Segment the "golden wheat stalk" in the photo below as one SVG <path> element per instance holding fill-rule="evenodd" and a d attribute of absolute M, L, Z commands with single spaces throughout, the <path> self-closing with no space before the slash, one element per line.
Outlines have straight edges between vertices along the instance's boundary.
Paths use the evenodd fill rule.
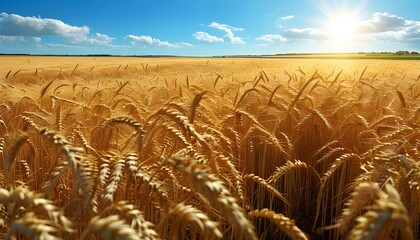
<path fill-rule="evenodd" d="M 194 159 L 189 158 L 186 154 L 185 150 L 181 150 L 181 151 L 164 160 L 164 163 L 174 166 L 177 169 L 189 175 L 192 179 L 192 183 L 195 190 L 202 194 L 219 210 L 221 215 L 231 224 L 233 225 L 236 236 L 239 239 L 246 238 L 253 239 L 257 239 L 254 227 L 251 223 L 245 216 L 243 209 L 237 204 L 237 200 L 231 196 L 229 190 L 225 188 L 220 180 L 214 175 L 209 173 L 199 165 L 194 163 Z"/>
<path fill-rule="evenodd" d="M 115 161 L 115 156 L 111 153 L 105 153 L 100 156 L 99 155 L 98 163 L 99 167 L 98 170 L 98 174 L 94 183 L 93 191 L 91 197 L 92 212 L 97 213 L 98 213 L 99 209 L 100 200 L 98 199 L 102 198 L 103 189 L 110 176 L 110 163 Z"/>
<path fill-rule="evenodd" d="M 311 82 L 321 77 L 319 75 L 316 71 L 313 75 L 305 84 L 300 90 L 297 94 L 293 100 L 289 105 L 287 109 L 287 114 L 290 114 L 291 111 L 300 98 L 300 97 L 303 93 L 306 88 L 308 87 Z"/>
<path fill-rule="evenodd" d="M 191 124 L 186 116 L 180 112 L 176 110 L 173 110 L 168 107 L 164 107 L 164 108 L 159 109 L 156 113 L 149 117 L 148 122 L 148 126 L 153 124 L 156 120 L 154 121 L 151 119 L 155 118 L 160 119 L 157 117 L 161 116 L 165 116 L 172 120 L 178 127 L 182 130 L 183 134 L 191 138 L 190 142 L 191 141 L 196 141 L 204 148 L 206 153 L 210 153 L 211 151 L 211 147 L 207 141 L 205 140 L 201 134 L 197 132 L 193 125 Z"/>
<path fill-rule="evenodd" d="M 249 217 L 257 217 L 264 218 L 268 219 L 275 224 L 293 240 L 307 240 L 308 238 L 304 232 L 296 226 L 294 221 L 289 218 L 284 216 L 284 215 L 276 213 L 273 211 L 266 209 L 257 210 L 259 209 L 252 211 L 248 212 Z"/>
<path fill-rule="evenodd" d="M 205 213 L 191 205 L 186 205 L 183 201 L 171 209 L 165 220 L 166 224 L 170 224 L 169 227 L 169 233 L 167 239 L 171 239 L 184 238 L 188 235 L 187 231 L 189 231 L 192 236 L 190 237 L 195 238 L 195 233 L 199 230 L 200 239 L 221 239 L 223 235 L 219 228 L 219 224 L 211 220 Z"/>
<path fill-rule="evenodd" d="M 397 190 L 391 185 L 387 184 L 385 187 L 388 193 L 386 193 L 380 189 L 378 193 L 379 197 L 376 201 L 363 216 L 360 216 L 356 219 L 357 223 L 350 232 L 348 239 L 364 240 L 375 239 L 376 236 L 388 237 L 393 228 L 397 228 L 400 232 L 401 238 L 407 240 L 413 240 L 414 238 L 413 232 L 410 225 L 409 213 L 401 201 Z"/>
<path fill-rule="evenodd" d="M 72 146 L 64 137 L 53 131 L 50 131 L 45 128 L 39 131 L 40 136 L 44 136 L 58 146 L 59 146 L 65 155 L 67 159 L 68 163 L 70 167 L 75 170 L 77 167 L 81 158 L 83 158 L 82 153 L 84 153 L 84 149 Z"/>
<path fill-rule="evenodd" d="M 205 91 L 200 93 L 195 96 L 190 108 L 190 112 L 189 121 L 192 125 L 194 123 L 194 119 L 196 114 L 196 110 L 202 98 L 207 92 Z"/>
<path fill-rule="evenodd" d="M 22 207 L 28 211 L 35 213 L 37 213 L 41 216 L 47 217 L 54 225 L 55 227 L 59 227 L 63 229 L 68 232 L 73 232 L 72 223 L 57 206 L 53 205 L 53 202 L 42 197 L 42 195 L 36 193 L 28 190 L 22 187 L 18 187 L 11 191 L 7 191 L 6 189 L 0 188 L 0 203 L 5 204 L 10 204 L 9 218 L 12 219 L 16 218 L 20 209 L 18 208 Z"/>
<path fill-rule="evenodd" d="M 153 229 L 155 228 L 154 224 L 146 220 L 142 212 L 135 207 L 135 206 L 124 201 L 120 201 L 103 210 L 101 213 L 102 216 L 111 213 L 117 214 L 122 219 L 132 228 L 136 230 L 140 239 L 150 240 L 159 239 L 159 234 Z"/>
<path fill-rule="evenodd" d="M 8 234 L 5 239 L 21 239 L 22 235 L 28 237 L 28 239 L 50 240 L 59 240 L 59 238 L 54 235 L 58 232 L 58 229 L 53 226 L 53 222 L 49 220 L 40 219 L 32 212 L 27 213 L 21 218 L 13 222 L 9 229 Z"/>
<path fill-rule="evenodd" d="M 100 216 L 96 216 L 91 219 L 82 234 L 80 238 L 82 240 L 87 239 L 91 235 L 101 236 L 103 239 L 108 240 L 120 239 L 131 240 L 138 240 L 139 236 L 137 232 L 132 228 L 123 220 L 121 220 L 119 215 L 112 215 L 102 218 Z"/>
<path fill-rule="evenodd" d="M 380 191 L 381 191 L 377 183 L 367 182 L 363 182 L 356 187 L 351 195 L 344 208 L 340 217 L 337 221 L 336 225 L 342 233 L 346 231 L 349 227 L 349 225 L 354 218 L 360 213 L 365 206 L 371 203 L 379 198 Z"/>
<path fill-rule="evenodd" d="M 246 179 L 250 179 L 257 183 L 269 192 L 280 199 L 282 201 L 288 205 L 290 205 L 290 204 L 282 194 L 274 187 L 267 182 L 267 181 L 260 177 L 253 174 L 247 174 L 243 176 L 244 181 Z"/>
<path fill-rule="evenodd" d="M 112 168 L 108 185 L 105 187 L 101 202 L 102 206 L 113 202 L 115 198 L 115 194 L 120 184 L 120 182 L 123 176 L 123 171 L 125 164 L 126 159 L 122 157 L 123 158 L 119 158 L 113 165 L 113 168 Z"/>
<path fill-rule="evenodd" d="M 18 152 L 21 147 L 26 141 L 28 139 L 28 135 L 23 133 L 19 136 L 18 136 L 7 151 L 6 156 L 3 163 L 3 168 L 6 174 L 6 178 L 8 183 L 11 183 L 13 176 L 14 178 L 14 173 L 15 159 Z"/>

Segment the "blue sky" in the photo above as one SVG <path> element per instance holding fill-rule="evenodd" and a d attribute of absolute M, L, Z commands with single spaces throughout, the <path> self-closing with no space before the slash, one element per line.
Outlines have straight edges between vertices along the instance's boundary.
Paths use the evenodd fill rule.
<path fill-rule="evenodd" d="M 34 1 L 22 0 L 0 0 L 0 53 L 55 54 L 105 54 L 138 55 L 174 55 L 197 56 L 294 53 L 396 51 L 401 50 L 420 51 L 420 0 L 414 0 L 301 0 L 289 1 L 267 0 L 244 0 L 240 1 L 218 0 L 147 0 L 121 0 L 117 1 L 105 0 L 67 0 L 63 1 L 53 0 Z"/>

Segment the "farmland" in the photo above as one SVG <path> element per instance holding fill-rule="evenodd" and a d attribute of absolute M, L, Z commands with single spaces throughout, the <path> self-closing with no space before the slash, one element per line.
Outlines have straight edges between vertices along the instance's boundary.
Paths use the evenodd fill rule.
<path fill-rule="evenodd" d="M 89 239 L 93 236 L 101 236 L 105 239 L 408 239 L 420 239 L 420 107 L 420 60 L 370 59 L 194 58 L 78 57 L 0 56 L 0 160 L 0 230 L 2 238 Z"/>

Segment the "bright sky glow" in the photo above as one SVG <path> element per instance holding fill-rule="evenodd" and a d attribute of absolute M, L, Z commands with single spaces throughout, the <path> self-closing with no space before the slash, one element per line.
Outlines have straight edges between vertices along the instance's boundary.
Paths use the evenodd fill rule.
<path fill-rule="evenodd" d="M 420 51 L 420 0 L 403 0 L 397 1 L 385 0 L 304 0 L 288 1 L 266 0 L 262 1 L 248 0 L 237 1 L 213 0 L 181 0 L 177 1 L 161 0 L 148 1 L 142 0 L 122 0 L 118 1 L 104 0 L 63 0 L 58 2 L 53 0 L 34 1 L 16 0 L 0 0 L 0 53 L 57 54 L 104 54 L 127 55 L 180 55 L 189 56 L 244 55 L 288 53 L 301 53 L 395 51 L 401 50 Z"/>
<path fill-rule="evenodd" d="M 330 23 L 331 25 L 330 29 L 333 40 L 334 39 L 340 41 L 346 41 L 351 42 L 353 37 L 352 34 L 353 34 L 353 30 L 355 26 L 355 21 L 352 19 L 345 16 L 341 17 L 332 18 Z"/>

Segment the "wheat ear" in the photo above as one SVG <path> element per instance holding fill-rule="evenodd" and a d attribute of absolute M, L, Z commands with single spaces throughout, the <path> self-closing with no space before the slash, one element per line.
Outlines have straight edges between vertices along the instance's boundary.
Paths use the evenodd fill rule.
<path fill-rule="evenodd" d="M 129 226 L 131 225 L 126 224 L 124 220 L 121 220 L 119 215 L 112 215 L 104 218 L 102 218 L 99 216 L 95 216 L 89 221 L 88 225 L 82 234 L 80 239 L 83 240 L 87 239 L 92 234 L 101 236 L 104 240 L 118 240 L 116 239 L 125 240 L 138 240 L 139 236 L 134 229 Z"/>
<path fill-rule="evenodd" d="M 49 240 L 57 240 L 61 239 L 53 235 L 59 230 L 54 227 L 50 225 L 53 225 L 52 221 L 37 218 L 33 212 L 27 213 L 21 218 L 13 222 L 10 228 L 6 239 L 21 239 L 22 236 L 14 236 L 18 234 L 20 235 L 24 235 L 28 237 L 28 239 Z"/>
<path fill-rule="evenodd" d="M 4 166 L 3 168 L 6 174 L 7 180 L 9 184 L 11 182 L 13 177 L 14 177 L 14 171 L 15 161 L 14 161 L 18 152 L 21 147 L 26 141 L 28 139 L 28 135 L 26 134 L 20 134 L 22 135 L 18 136 L 7 152 L 6 155 L 4 162 Z"/>
<path fill-rule="evenodd" d="M 248 175 L 244 175 L 243 178 L 244 180 L 248 179 L 252 179 L 253 181 L 257 183 L 269 192 L 280 199 L 281 200 L 288 205 L 290 205 L 290 204 L 282 194 L 274 187 L 267 182 L 267 181 L 260 177 L 253 174 L 246 174 Z"/>
<path fill-rule="evenodd" d="M 194 237 L 197 227 L 200 232 L 200 239 L 222 239 L 223 235 L 219 228 L 219 224 L 209 219 L 207 215 L 200 210 L 196 208 L 191 205 L 186 205 L 182 202 L 177 204 L 174 208 L 170 210 L 167 219 L 173 218 L 173 220 L 170 224 L 170 231 L 168 239 L 176 239 L 177 236 L 182 236 L 186 237 L 186 233 L 188 225 L 190 225 L 189 230 Z"/>
<path fill-rule="evenodd" d="M 216 176 L 207 172 L 204 168 L 195 162 L 194 160 L 187 156 L 185 150 L 182 150 L 163 161 L 165 163 L 173 166 L 177 169 L 191 176 L 194 188 L 200 193 L 204 195 L 220 212 L 233 227 L 236 232 L 236 237 L 239 239 L 246 238 L 253 239 L 257 239 L 254 227 L 246 217 L 242 208 L 237 204 L 237 200 L 233 197 L 232 197 L 230 192 Z"/>
<path fill-rule="evenodd" d="M 134 229 L 138 232 L 139 239 L 150 240 L 159 239 L 159 234 L 153 229 L 155 228 L 154 224 L 150 222 L 145 219 L 143 213 L 135 207 L 135 206 L 124 201 L 120 201 L 106 208 L 101 214 L 103 215 L 109 212 L 114 212 L 119 215 L 121 219 L 122 219 Z"/>
<path fill-rule="evenodd" d="M 290 114 L 291 111 L 299 99 L 303 92 L 312 81 L 318 78 L 320 78 L 319 74 L 316 71 L 313 75 L 305 84 L 300 90 L 297 94 L 293 100 L 289 105 L 287 109 L 287 114 Z"/>
<path fill-rule="evenodd" d="M 59 226 L 59 222 L 66 231 L 71 232 L 73 231 L 71 221 L 64 216 L 63 212 L 58 209 L 51 201 L 44 198 L 39 194 L 28 190 L 22 187 L 19 187 L 10 192 L 5 189 L 0 188 L 0 203 L 5 204 L 12 204 L 11 210 L 8 216 L 13 219 L 17 213 L 20 207 L 24 207 L 26 209 L 30 209 L 34 212 L 47 217 L 53 222 L 55 226 Z"/>
<path fill-rule="evenodd" d="M 83 156 L 81 154 L 85 151 L 83 150 L 85 149 L 72 146 L 64 137 L 53 131 L 50 131 L 45 128 L 39 131 L 39 134 L 51 140 L 52 142 L 60 147 L 64 153 L 67 159 L 69 166 L 73 168 L 71 169 L 76 169 L 78 165 L 80 160 Z"/>
<path fill-rule="evenodd" d="M 196 110 L 204 94 L 206 94 L 206 91 L 200 93 L 195 96 L 190 108 L 189 122 L 192 124 L 194 123 L 194 119 L 196 114 Z"/>
<path fill-rule="evenodd" d="M 408 240 L 413 240 L 414 238 L 413 232 L 410 226 L 410 220 L 408 212 L 403 203 L 401 202 L 400 197 L 396 189 L 388 183 L 385 187 L 387 191 L 387 193 L 381 190 L 379 193 L 379 198 L 374 205 L 370 207 L 368 212 L 357 218 L 357 225 L 352 229 L 347 239 L 358 240 L 360 239 L 365 240 L 375 239 L 379 235 L 388 237 L 392 228 L 398 228 L 401 235 L 401 239 Z"/>
<path fill-rule="evenodd" d="M 247 214 L 252 217 L 257 217 L 264 218 L 268 219 L 275 224 L 293 240 L 306 240 L 308 239 L 305 233 L 295 225 L 294 221 L 289 218 L 284 216 L 284 215 L 276 213 L 273 211 L 266 209 L 260 209 L 262 210 L 257 210 L 251 211 Z"/>
<path fill-rule="evenodd" d="M 347 230 L 351 221 L 355 217 L 356 217 L 366 205 L 376 200 L 379 196 L 380 189 L 377 183 L 363 182 L 356 187 L 351 195 L 349 201 L 344 205 L 346 206 L 337 222 L 337 227 L 338 225 L 340 231 L 343 232 Z"/>
<path fill-rule="evenodd" d="M 114 195 L 117 191 L 120 182 L 122 178 L 126 159 L 122 157 L 123 158 L 120 158 L 114 163 L 112 171 L 110 175 L 110 181 L 106 187 L 105 186 L 104 193 L 102 199 L 102 204 L 105 205 L 114 201 Z"/>

